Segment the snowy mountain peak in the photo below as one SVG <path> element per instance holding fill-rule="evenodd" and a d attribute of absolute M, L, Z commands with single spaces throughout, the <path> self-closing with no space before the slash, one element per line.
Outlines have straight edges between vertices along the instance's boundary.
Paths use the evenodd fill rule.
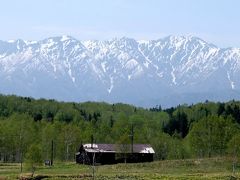
<path fill-rule="evenodd" d="M 62 43 L 63 42 L 74 38 L 70 37 L 72 36 L 63 35 L 61 38 Z"/>
<path fill-rule="evenodd" d="M 240 93 L 235 93 L 240 91 L 240 48 L 234 48 L 221 49 L 197 37 L 191 36 L 170 36 L 156 40 L 136 40 L 128 37 L 116 38 L 109 40 L 100 41 L 96 40 L 80 41 L 70 36 L 65 35 L 61 36 L 53 37 L 38 41 L 26 41 L 22 40 L 0 41 L 0 83 L 5 85 L 0 87 L 0 93 L 12 93 L 27 96 L 54 98 L 61 100 L 81 101 L 92 100 L 96 101 L 123 102 L 144 106 L 152 106 L 158 104 L 165 106 L 175 105 L 181 103 L 190 103 L 208 99 L 219 100 L 238 98 Z M 48 89 L 44 92 L 42 89 Z"/>

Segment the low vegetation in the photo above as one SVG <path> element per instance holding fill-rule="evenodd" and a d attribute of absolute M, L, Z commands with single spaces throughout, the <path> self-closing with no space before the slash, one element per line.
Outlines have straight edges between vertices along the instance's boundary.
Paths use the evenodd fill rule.
<path fill-rule="evenodd" d="M 118 164 L 114 165 L 94 166 L 94 178 L 93 175 L 93 167 L 85 165 L 79 165 L 75 163 L 57 163 L 50 167 L 43 166 L 39 166 L 35 173 L 33 178 L 38 179 L 96 179 L 102 180 L 109 179 L 122 179 L 141 180 L 164 179 L 235 179 L 240 178 L 239 170 L 240 167 L 237 167 L 235 173 L 232 172 L 232 163 L 231 159 L 227 158 L 207 158 L 203 159 L 172 160 L 157 161 L 150 163 L 128 164 Z M 20 178 L 31 179 L 31 173 L 30 173 L 24 169 L 24 172 L 20 173 L 20 164 L 1 164 L 0 179 L 15 179 Z"/>

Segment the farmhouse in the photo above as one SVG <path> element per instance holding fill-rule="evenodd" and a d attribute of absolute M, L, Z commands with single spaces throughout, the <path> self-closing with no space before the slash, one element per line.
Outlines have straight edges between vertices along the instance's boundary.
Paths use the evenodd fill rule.
<path fill-rule="evenodd" d="M 153 156 L 155 152 L 151 146 L 147 144 L 95 144 L 91 143 L 93 144 L 82 144 L 80 147 L 79 152 L 76 153 L 76 161 L 77 163 L 86 164 L 92 164 L 93 162 L 99 164 L 110 164 L 127 162 L 127 163 L 148 162 L 154 161 L 153 160 Z"/>

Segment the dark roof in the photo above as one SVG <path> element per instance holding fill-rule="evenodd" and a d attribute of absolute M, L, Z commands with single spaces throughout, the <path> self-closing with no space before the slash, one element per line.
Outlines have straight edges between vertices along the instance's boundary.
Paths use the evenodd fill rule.
<path fill-rule="evenodd" d="M 92 144 L 94 145 L 88 144 L 83 144 L 84 149 L 89 152 L 128 152 L 126 153 L 131 152 L 132 148 L 131 144 Z M 134 144 L 133 147 L 133 152 L 136 153 L 155 153 L 151 145 L 147 144 Z"/>

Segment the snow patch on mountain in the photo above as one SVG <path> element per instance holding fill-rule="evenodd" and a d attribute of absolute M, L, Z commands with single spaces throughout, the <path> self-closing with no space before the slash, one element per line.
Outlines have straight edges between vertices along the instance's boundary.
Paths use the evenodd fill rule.
<path fill-rule="evenodd" d="M 232 89 L 235 89 L 235 84 L 231 79 L 230 74 L 231 73 L 227 72 L 227 76 L 230 83 Z"/>
<path fill-rule="evenodd" d="M 110 94 L 114 86 L 114 84 L 113 77 L 110 77 L 110 87 L 108 89 L 108 93 Z"/>

